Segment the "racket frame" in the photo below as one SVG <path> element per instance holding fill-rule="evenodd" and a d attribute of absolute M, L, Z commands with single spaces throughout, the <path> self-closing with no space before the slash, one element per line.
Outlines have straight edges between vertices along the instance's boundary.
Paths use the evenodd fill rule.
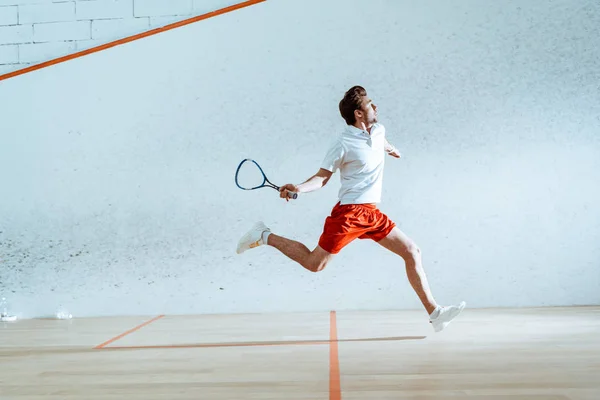
<path fill-rule="evenodd" d="M 262 168 L 255 160 L 249 158 L 245 158 L 247 159 L 242 160 L 238 166 L 236 171 L 235 178 L 235 182 L 238 187 L 243 190 L 254 190 L 266 187 L 272 188 L 280 192 L 280 187 L 272 183 L 268 178 L 264 172 Z M 253 162 L 257 166 L 261 173 L 263 177 L 263 183 L 257 186 L 248 188 L 241 186 L 238 180 L 239 173 L 242 166 L 247 162 Z M 295 199 L 298 197 L 298 194 L 295 192 L 288 191 L 288 197 Z"/>

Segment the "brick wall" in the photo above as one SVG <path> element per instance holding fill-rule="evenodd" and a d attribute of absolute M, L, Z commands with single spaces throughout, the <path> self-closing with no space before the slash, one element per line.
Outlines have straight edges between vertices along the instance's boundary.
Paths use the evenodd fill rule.
<path fill-rule="evenodd" d="M 58 0 L 0 0 L 0 74 L 9 72 L 58 57 L 171 23 L 180 20 L 238 3 L 243 0 L 76 0 L 72 1 Z"/>

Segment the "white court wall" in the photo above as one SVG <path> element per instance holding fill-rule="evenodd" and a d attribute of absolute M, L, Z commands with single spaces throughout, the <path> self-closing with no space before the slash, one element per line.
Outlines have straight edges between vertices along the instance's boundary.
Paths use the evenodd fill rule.
<path fill-rule="evenodd" d="M 471 307 L 576 305 L 600 303 L 600 75 L 600 6 L 594 1 L 463 2 L 335 1 L 269 0 L 258 5 L 0 82 L 0 289 L 23 318 L 52 314 L 61 303 L 76 316 L 127 314 L 257 312 L 345 309 L 405 309 L 421 307 L 405 276 L 402 260 L 371 241 L 352 242 L 324 271 L 314 275 L 270 248 L 259 248 L 239 256 L 234 253 L 237 240 L 256 220 L 262 220 L 276 232 L 314 247 L 339 189 L 339 174 L 323 189 L 286 204 L 271 188 L 247 193 L 236 188 L 232 177 L 241 158 L 256 158 L 274 183 L 301 182 L 317 171 L 331 138 L 345 127 L 336 107 L 344 91 L 354 84 L 364 85 L 377 104 L 390 141 L 402 149 L 403 160 L 387 157 L 382 208 L 420 246 L 435 298 L 443 304 L 466 300 Z"/>
<path fill-rule="evenodd" d="M 178 21 L 185 18 L 203 14 L 236 4 L 236 0 L 0 0 L 0 75 L 27 67 L 42 62 L 91 48 L 126 36 L 140 33 Z"/>

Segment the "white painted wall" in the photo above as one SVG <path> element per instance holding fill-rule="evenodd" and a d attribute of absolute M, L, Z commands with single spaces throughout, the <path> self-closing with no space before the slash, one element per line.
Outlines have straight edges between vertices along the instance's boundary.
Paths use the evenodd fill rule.
<path fill-rule="evenodd" d="M 187 18 L 209 12 L 241 2 L 233 0 L 47 0 L 0 0 L 0 75 L 39 63 L 162 26 Z"/>
<path fill-rule="evenodd" d="M 377 103 L 390 140 L 404 152 L 403 160 L 387 159 L 382 208 L 420 245 L 435 297 L 444 304 L 465 300 L 473 307 L 600 304 L 600 100 L 598 82 L 600 67 L 600 6 L 594 1 L 435 2 L 272 0 L 256 6 L 0 82 L 0 232 L 0 290 L 23 317 L 48 315 L 61 303 L 75 315 L 299 311 L 303 310 L 421 308 L 407 281 L 402 260 L 371 242 L 355 242 L 345 249 L 324 272 L 312 275 L 271 248 L 260 248 L 239 256 L 234 253 L 238 237 L 259 218 L 277 233 L 303 241 L 310 249 L 316 245 L 324 220 L 336 201 L 339 174 L 324 189 L 287 204 L 271 189 L 245 193 L 234 186 L 233 174 L 240 159 L 251 156 L 261 163 L 274 183 L 301 182 L 317 170 L 331 137 L 344 127 L 336 106 L 344 90 L 357 83 L 366 86 Z"/>

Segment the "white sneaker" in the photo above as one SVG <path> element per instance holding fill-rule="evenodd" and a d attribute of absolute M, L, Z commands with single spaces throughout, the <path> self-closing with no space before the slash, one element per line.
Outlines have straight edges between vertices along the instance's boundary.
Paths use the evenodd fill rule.
<path fill-rule="evenodd" d="M 262 238 L 262 233 L 265 231 L 271 231 L 262 221 L 255 223 L 255 224 L 245 235 L 241 237 L 238 243 L 236 253 L 240 254 L 252 248 L 254 248 L 264 244 Z"/>
<path fill-rule="evenodd" d="M 466 304 L 463 300 L 459 305 L 455 306 L 442 307 L 438 310 L 433 312 L 432 315 L 437 314 L 434 318 L 430 317 L 430 321 L 432 325 L 435 332 L 439 332 L 443 330 L 454 318 L 458 316 L 465 307 Z"/>

